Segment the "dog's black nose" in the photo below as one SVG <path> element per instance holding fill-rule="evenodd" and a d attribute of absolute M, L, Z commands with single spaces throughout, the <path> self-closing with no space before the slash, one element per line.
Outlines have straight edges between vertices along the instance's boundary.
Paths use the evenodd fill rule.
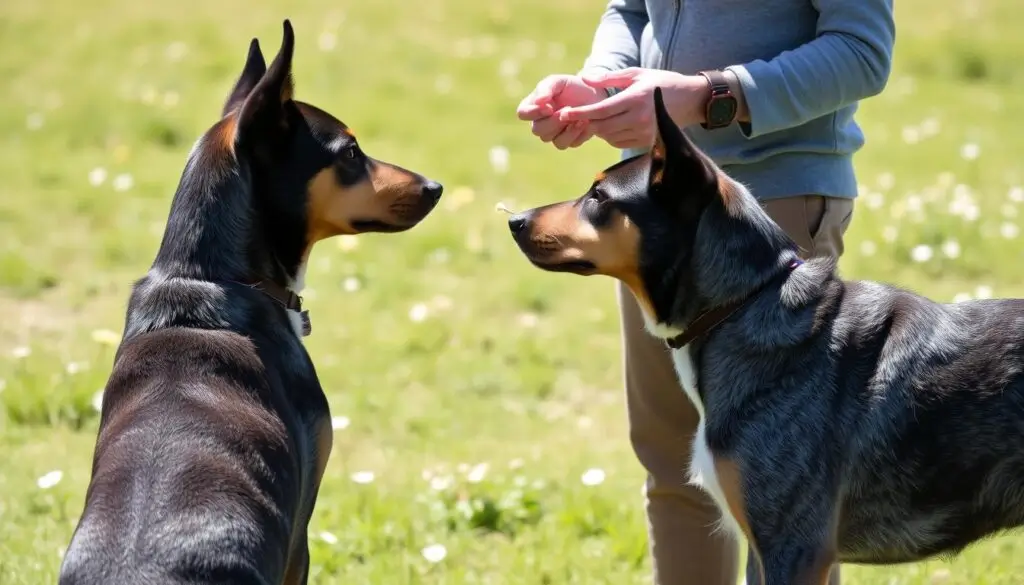
<path fill-rule="evenodd" d="M 422 189 L 424 196 L 431 198 L 436 202 L 440 199 L 443 191 L 443 185 L 434 181 L 428 181 L 423 187 Z"/>
<path fill-rule="evenodd" d="M 526 226 L 528 218 L 526 214 L 515 214 L 509 218 L 508 223 L 511 232 L 515 235 L 521 232 Z"/>

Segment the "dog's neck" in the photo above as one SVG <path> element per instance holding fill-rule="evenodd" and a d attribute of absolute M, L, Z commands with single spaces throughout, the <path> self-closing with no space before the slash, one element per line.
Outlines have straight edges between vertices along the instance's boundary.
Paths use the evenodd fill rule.
<path fill-rule="evenodd" d="M 646 330 L 652 335 L 664 340 L 671 349 L 678 349 L 705 336 L 726 320 L 755 299 L 770 285 L 802 265 L 804 261 L 795 255 L 787 266 L 773 277 L 767 280 L 744 296 L 734 300 L 717 304 L 708 304 L 695 310 L 691 308 L 689 312 L 695 312 L 695 316 L 685 321 L 656 320 L 644 310 L 642 313 Z M 684 305 L 681 298 L 676 304 L 680 307 Z"/>
<path fill-rule="evenodd" d="M 245 284 L 251 286 L 265 295 L 288 311 L 289 319 L 297 336 L 302 337 L 310 335 L 312 330 L 309 312 L 301 307 L 303 300 L 300 294 L 304 288 L 304 283 L 306 268 L 306 261 L 305 257 L 295 264 L 295 268 L 289 271 L 279 262 L 271 263 L 277 270 L 262 272 L 283 275 L 276 277 L 250 278 Z"/>
<path fill-rule="evenodd" d="M 732 302 L 710 308 L 702 312 L 680 333 L 666 339 L 666 344 L 672 349 L 681 349 L 693 341 L 704 337 L 757 297 L 761 292 L 777 279 L 772 279 L 764 283 L 746 297 Z M 790 262 L 785 272 L 787 274 L 803 264 L 803 260 L 796 258 Z"/>
<path fill-rule="evenodd" d="M 220 143 L 219 134 L 223 120 L 197 141 L 190 154 L 173 200 L 164 236 L 150 273 L 165 278 L 178 278 L 214 282 L 234 282 L 253 286 L 287 309 L 302 317 L 301 331 L 308 332 L 308 318 L 302 311 L 300 293 L 304 285 L 304 256 L 301 242 L 290 244 L 260 235 L 274 233 L 283 218 L 271 218 L 274 214 L 267 208 L 269 202 L 257 192 L 248 165 Z"/>
<path fill-rule="evenodd" d="M 680 253 L 671 269 L 660 275 L 662 295 L 652 295 L 654 315 L 644 315 L 648 331 L 661 339 L 687 343 L 717 326 L 784 273 L 788 273 L 801 263 L 796 246 L 779 226 L 773 222 L 753 196 L 740 185 L 736 183 L 728 208 L 718 199 L 706 207 L 691 232 L 692 240 L 683 243 L 684 252 Z"/>

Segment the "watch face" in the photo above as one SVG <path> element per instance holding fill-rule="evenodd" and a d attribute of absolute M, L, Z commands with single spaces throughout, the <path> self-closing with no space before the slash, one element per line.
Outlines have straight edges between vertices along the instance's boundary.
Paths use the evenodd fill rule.
<path fill-rule="evenodd" d="M 729 125 L 735 117 L 737 106 L 735 98 L 727 97 L 712 100 L 709 105 L 707 114 L 708 120 L 708 125 L 713 126 Z"/>

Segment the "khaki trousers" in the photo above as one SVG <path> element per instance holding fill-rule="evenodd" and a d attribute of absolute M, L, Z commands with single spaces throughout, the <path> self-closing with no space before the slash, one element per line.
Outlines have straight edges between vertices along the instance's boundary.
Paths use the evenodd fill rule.
<path fill-rule="evenodd" d="M 720 516 L 709 496 L 698 488 L 687 484 L 691 444 L 698 422 L 698 415 L 679 385 L 670 357 L 662 341 L 646 333 L 640 310 L 631 294 L 620 284 L 619 294 L 624 352 L 624 369 L 630 439 L 635 453 L 648 474 L 645 489 L 649 538 L 656 585 L 736 585 L 738 562 L 736 547 L 723 534 L 712 534 L 711 528 Z M 796 241 L 805 257 L 831 255 L 839 258 L 843 251 L 843 236 L 852 216 L 853 200 L 811 195 L 771 200 L 761 203 L 772 219 Z M 839 583 L 837 566 L 832 575 L 832 585 Z M 748 585 L 761 585 L 749 580 Z"/>

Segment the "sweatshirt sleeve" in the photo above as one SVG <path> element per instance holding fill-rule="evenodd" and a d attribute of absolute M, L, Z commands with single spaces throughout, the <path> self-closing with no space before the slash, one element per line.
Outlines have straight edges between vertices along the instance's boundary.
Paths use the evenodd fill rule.
<path fill-rule="evenodd" d="M 750 138 L 799 125 L 881 92 L 887 83 L 890 72 L 895 35 L 893 0 L 812 0 L 819 13 L 816 38 L 800 47 L 782 53 L 769 61 L 757 60 L 725 68 L 734 72 L 742 88 L 749 111 L 750 124 L 740 124 L 744 134 Z"/>
<path fill-rule="evenodd" d="M 611 71 L 640 65 L 640 47 L 641 35 L 648 22 L 648 16 L 644 0 L 610 0 L 597 28 L 594 37 L 590 55 L 585 61 L 582 70 L 600 70 Z"/>

